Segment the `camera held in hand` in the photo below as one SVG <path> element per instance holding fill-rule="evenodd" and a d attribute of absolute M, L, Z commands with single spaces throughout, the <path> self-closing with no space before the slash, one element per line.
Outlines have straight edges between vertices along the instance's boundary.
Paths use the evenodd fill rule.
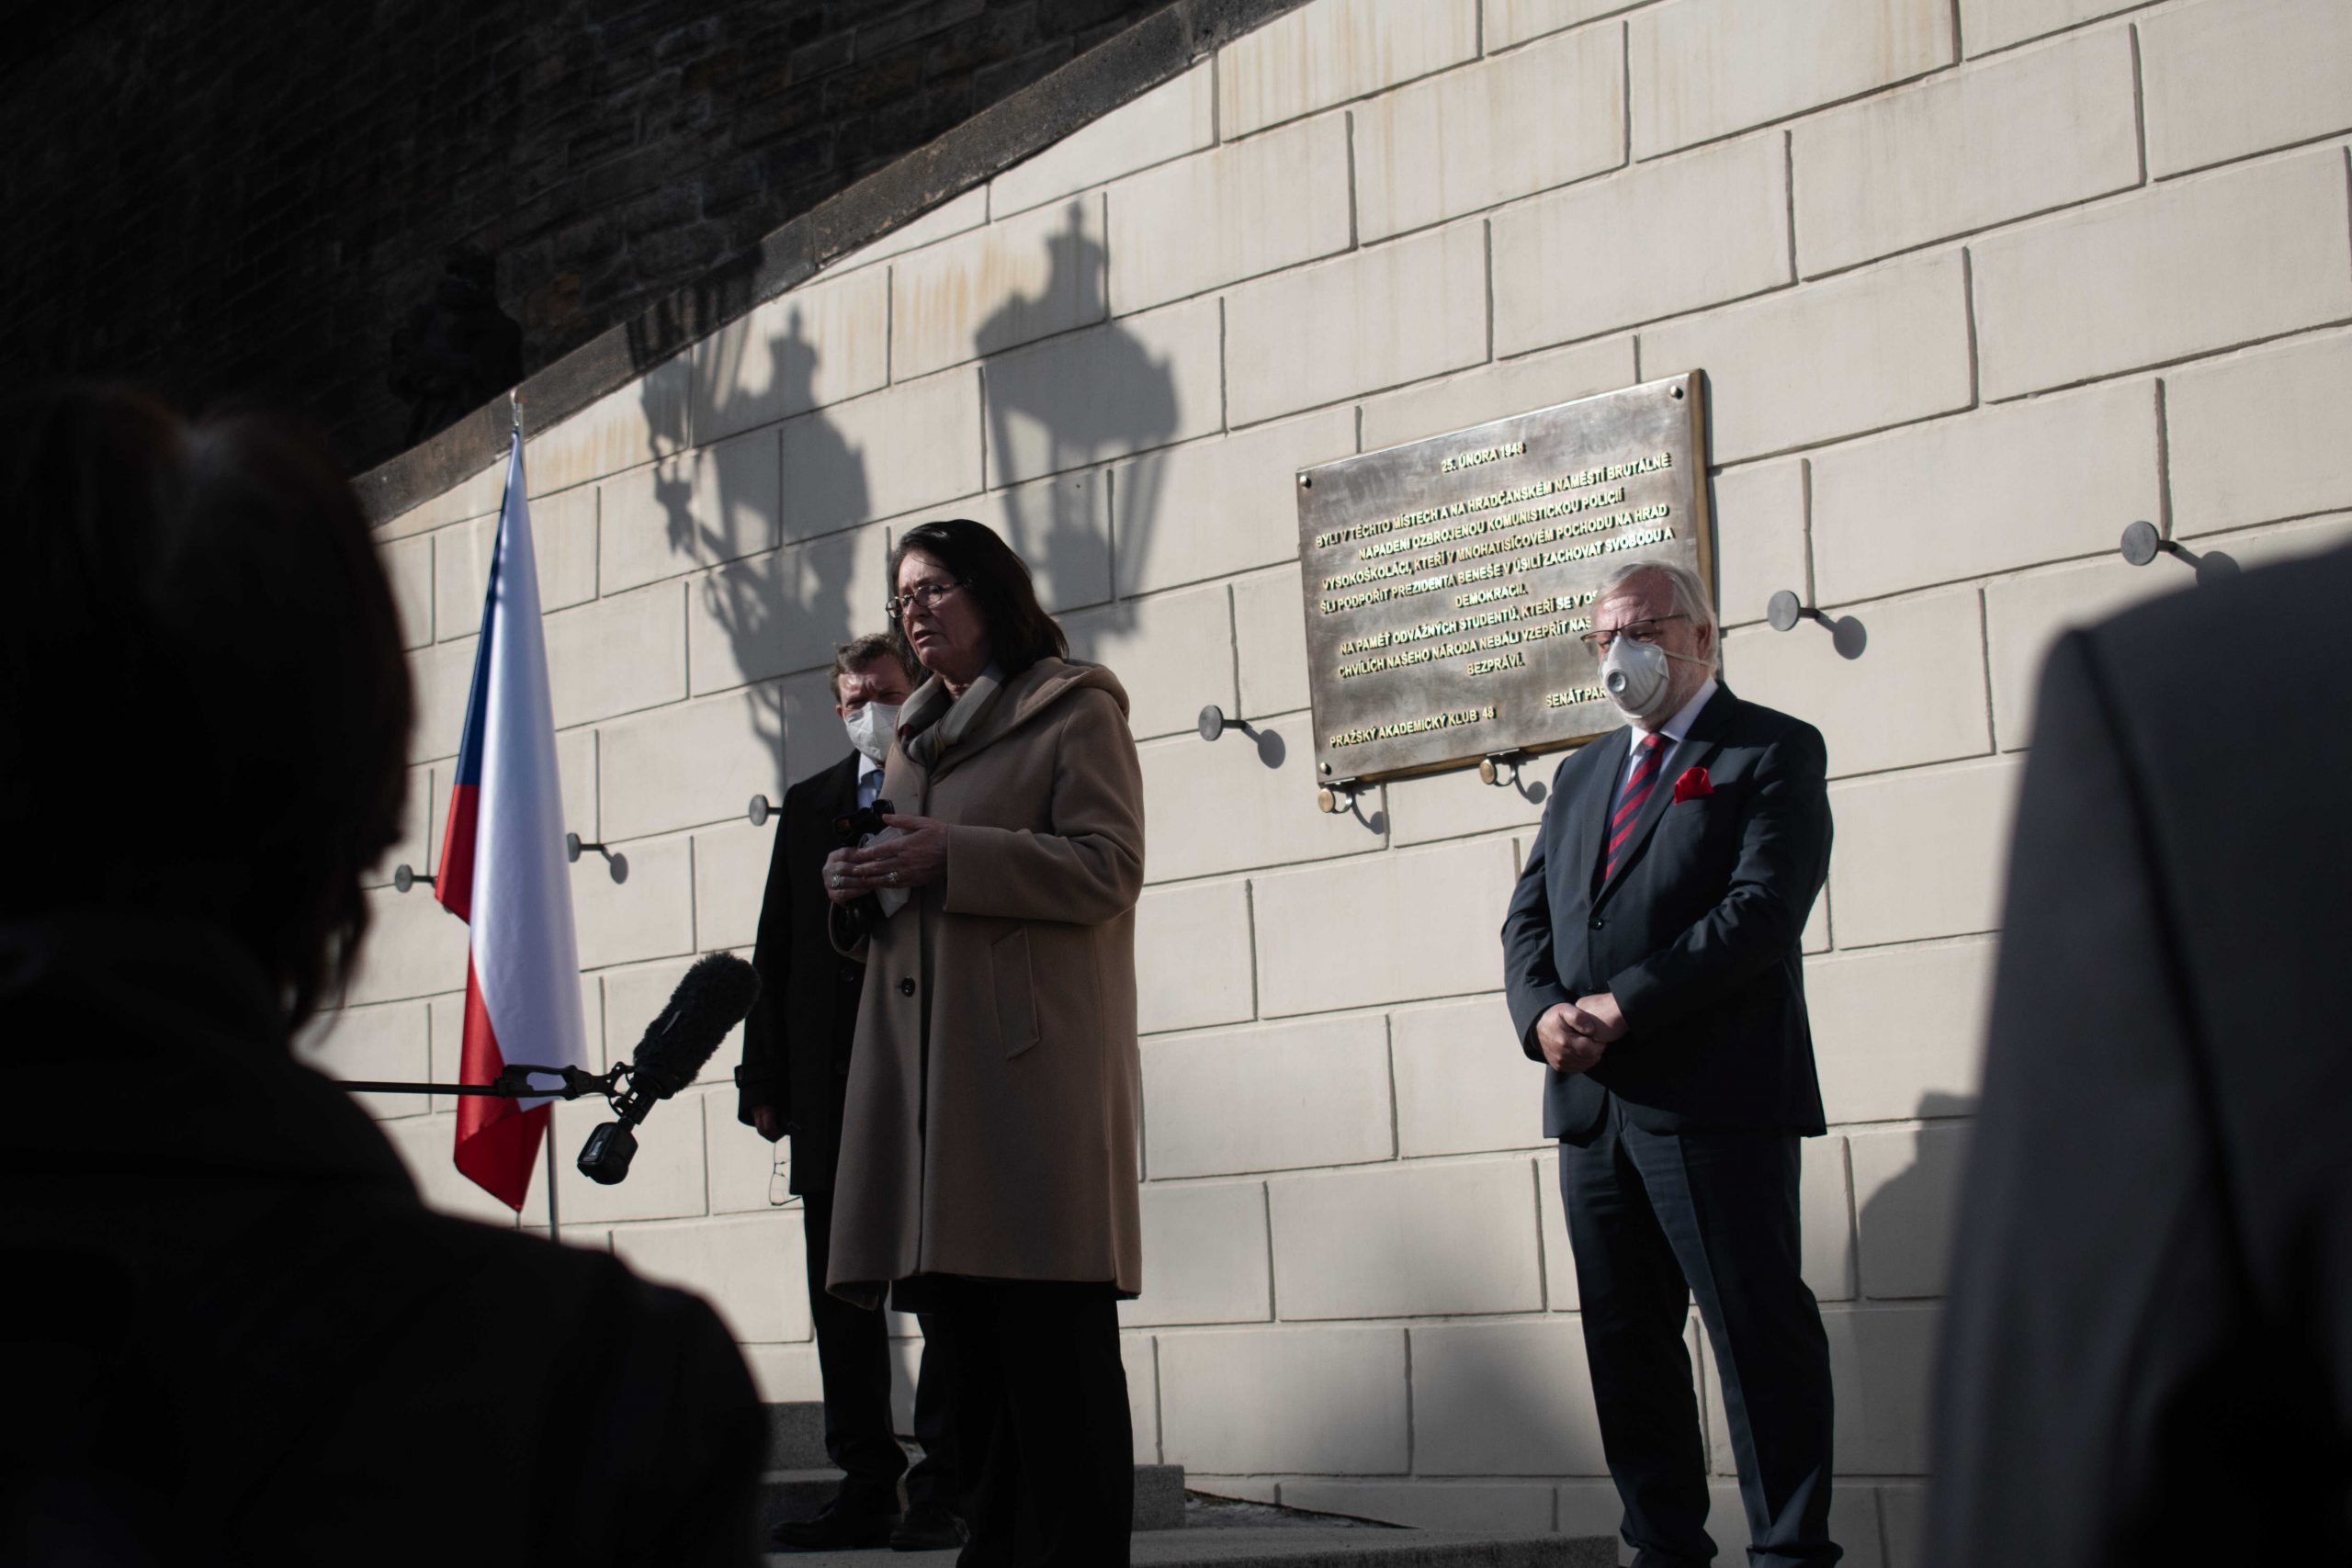
<path fill-rule="evenodd" d="M 853 847 L 862 844 L 866 839 L 885 830 L 884 817 L 896 814 L 894 806 L 887 799 L 877 799 L 871 807 L 861 807 L 835 818 L 833 825 L 837 839 L 842 845 Z"/>

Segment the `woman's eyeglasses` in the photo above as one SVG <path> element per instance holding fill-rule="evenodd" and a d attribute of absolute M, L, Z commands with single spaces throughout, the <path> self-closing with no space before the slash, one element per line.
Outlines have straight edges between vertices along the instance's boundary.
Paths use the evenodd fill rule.
<path fill-rule="evenodd" d="M 942 598 L 966 586 L 961 580 L 949 582 L 919 584 L 905 593 L 886 600 L 887 614 L 892 621 L 899 620 L 911 608 L 919 608 L 927 613 L 933 610 Z"/>

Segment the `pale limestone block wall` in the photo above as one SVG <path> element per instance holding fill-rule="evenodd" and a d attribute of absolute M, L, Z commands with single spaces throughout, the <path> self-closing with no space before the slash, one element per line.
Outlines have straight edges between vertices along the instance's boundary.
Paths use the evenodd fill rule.
<path fill-rule="evenodd" d="M 823 674 L 833 641 L 878 626 L 890 536 L 926 516 L 982 517 L 1024 552 L 1079 650 L 1126 682 L 1146 774 L 1150 880 L 1139 911 L 1148 1292 L 1124 1311 L 1138 1446 L 1213 1490 L 1419 1523 L 1602 1531 L 1613 1529 L 1538 1087 L 1500 1007 L 1497 924 L 1541 807 L 1462 773 L 1374 790 L 1358 818 L 1316 813 L 1292 476 L 1297 468 L 1687 369 L 1708 372 L 1728 680 L 1827 735 L 1838 837 L 1829 887 L 1804 940 L 1830 1134 L 1804 1148 L 1805 1269 L 1829 1325 L 1839 1408 L 1838 1528 L 1857 1564 L 1913 1561 L 1926 1457 L 1922 1406 L 1996 944 L 2003 855 L 2041 656 L 2061 629 L 2190 581 L 2172 560 L 2133 570 L 2114 548 L 2135 518 L 2252 566 L 2352 538 L 2352 11 L 2330 0 L 1315 0 L 982 187 L 953 199 L 527 444 L 569 818 L 628 858 L 625 884 L 592 855 L 574 874 L 593 1056 L 625 1055 L 694 953 L 749 946 L 770 839 L 742 807 L 843 754 Z M 771 1152 L 733 1121 L 729 1043 L 697 1091 L 655 1111 L 626 1186 L 559 1179 L 564 1236 L 708 1294 L 775 1398 L 814 1396 L 797 1210 L 771 1208 Z M 431 867 L 464 699 L 500 472 L 493 468 L 380 527 L 420 694 L 408 829 L 392 859 Z M 465 937 L 424 896 L 379 888 L 369 964 L 305 1052 L 344 1077 L 454 1072 Z M 448 1168 L 451 1105 L 380 1097 L 369 1102 L 437 1205 L 504 1219 Z M 1868 628 L 1860 660 L 1761 621 L 1782 587 Z M 1693 1325 L 1725 1551 L 1743 1543 L 1715 1380 Z M 1261 730 L 1203 744 L 1191 725 L 1211 701 Z M 574 1105 L 556 1122 L 566 1158 L 596 1117 Z"/>

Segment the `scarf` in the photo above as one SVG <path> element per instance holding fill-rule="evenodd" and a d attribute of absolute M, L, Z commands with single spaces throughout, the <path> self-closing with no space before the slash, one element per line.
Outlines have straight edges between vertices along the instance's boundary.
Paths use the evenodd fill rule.
<path fill-rule="evenodd" d="M 1001 697 L 1005 677 L 1000 666 L 992 660 L 958 698 L 951 696 L 944 680 L 933 680 L 910 698 L 899 717 L 899 743 L 910 760 L 928 773 L 934 775 L 943 758 L 981 723 Z"/>
<path fill-rule="evenodd" d="M 919 690 L 901 710 L 897 745 L 913 763 L 933 776 L 942 759 L 984 720 L 1001 694 L 1004 677 L 1000 666 L 993 661 L 968 685 L 960 699 L 950 695 L 944 681 L 934 678 Z M 886 919 L 895 917 L 910 899 L 910 890 L 899 887 L 878 888 L 876 895 Z M 898 829 L 887 829 L 868 842 L 898 836 Z"/>

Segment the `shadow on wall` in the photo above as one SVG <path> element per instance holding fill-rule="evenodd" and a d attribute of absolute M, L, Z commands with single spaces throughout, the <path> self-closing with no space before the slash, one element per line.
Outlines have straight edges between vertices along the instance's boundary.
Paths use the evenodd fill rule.
<path fill-rule="evenodd" d="M 1107 602 L 1114 593 L 1114 550 L 1145 548 L 1157 518 L 1157 465 L 1133 466 L 1114 480 L 1109 461 L 1167 444 L 1178 429 L 1175 383 L 1168 365 L 1117 322 L 1102 321 L 1033 345 L 1034 321 L 1047 314 L 1087 320 L 1103 314 L 1107 254 L 1072 205 L 1069 224 L 1048 242 L 1048 276 L 1036 294 L 1010 298 L 976 328 L 975 351 L 1005 357 L 965 373 L 983 376 L 989 476 L 1005 491 L 999 527 L 1036 574 L 1048 606 L 1062 614 Z M 688 446 L 686 400 L 660 398 L 648 381 L 642 395 L 656 485 L 672 555 L 700 565 L 723 564 L 695 585 L 702 609 L 729 638 L 737 668 L 752 675 L 746 696 L 751 725 L 766 754 L 785 758 L 786 777 L 801 777 L 833 760 L 834 731 L 807 756 L 787 753 L 787 705 L 779 677 L 824 668 L 835 644 L 886 626 L 879 583 L 860 580 L 855 528 L 875 522 L 867 453 L 852 445 L 821 410 L 792 416 L 791 462 L 781 486 Z M 766 340 L 771 373 L 762 400 L 773 407 L 814 409 L 820 353 L 794 310 L 782 334 Z M 783 493 L 825 497 L 826 516 L 848 523 L 809 539 L 782 537 Z M 1114 604 L 1072 626 L 1075 654 L 1100 657 L 1096 638 L 1134 626 L 1132 607 Z M 969 497 L 925 508 L 919 517 L 991 513 Z M 725 375 L 712 389 L 720 416 L 750 378 Z"/>
<path fill-rule="evenodd" d="M 1859 1213 L 1859 1282 L 1862 1297 L 1876 1300 L 1939 1298 L 1945 1293 L 1949 1270 L 1957 1262 L 1950 1255 L 1964 1170 L 1969 1127 L 1979 1103 L 1973 1096 L 1930 1091 L 1920 1098 L 1913 1115 L 1926 1125 L 1917 1130 L 1911 1165 L 1878 1185 Z"/>
<path fill-rule="evenodd" d="M 983 367 L 989 463 L 999 482 L 1061 476 L 1051 482 L 1012 490 L 1004 496 L 1004 536 L 1036 573 L 1049 607 L 1060 611 L 1114 595 L 1116 552 L 1145 550 L 1157 517 L 1159 465 L 1144 464 L 1084 475 L 1088 466 L 1167 445 L 1178 429 L 1175 381 L 1166 361 L 1154 359 L 1143 343 L 1113 320 L 1019 356 Z M 1048 242 L 1049 272 L 1038 294 L 1009 299 L 978 326 L 973 345 L 983 357 L 1012 348 L 1032 334 L 1027 324 L 1068 300 L 1080 321 L 1106 313 L 1107 251 L 1084 231 L 1082 205 L 1072 202 L 1064 229 Z M 1132 604 L 1117 602 L 1088 630 L 1122 631 L 1136 624 Z"/>
<path fill-rule="evenodd" d="M 878 604 L 864 614 L 850 603 L 854 558 L 848 549 L 810 550 L 803 541 L 784 539 L 780 547 L 765 547 L 782 536 L 782 491 L 768 482 L 745 483 L 740 468 L 718 461 L 710 448 L 688 449 L 684 399 L 659 400 L 648 384 L 643 399 L 652 455 L 679 454 L 656 468 L 654 489 L 673 555 L 718 567 L 694 586 L 703 610 L 726 633 L 738 670 L 763 672 L 745 690 L 750 720 L 764 755 L 785 759 L 788 727 L 785 696 L 775 664 L 822 666 L 833 646 L 883 620 Z M 786 482 L 837 499 L 847 514 L 865 518 L 868 490 L 864 458 L 820 412 L 800 416 L 794 472 Z M 767 340 L 770 395 L 786 408 L 811 406 L 820 355 L 795 310 L 783 334 Z M 779 650 L 793 647 L 823 648 L 824 657 L 796 660 Z M 729 377 L 729 389 L 741 389 L 741 378 Z M 820 557 L 831 570 L 814 570 Z"/>

